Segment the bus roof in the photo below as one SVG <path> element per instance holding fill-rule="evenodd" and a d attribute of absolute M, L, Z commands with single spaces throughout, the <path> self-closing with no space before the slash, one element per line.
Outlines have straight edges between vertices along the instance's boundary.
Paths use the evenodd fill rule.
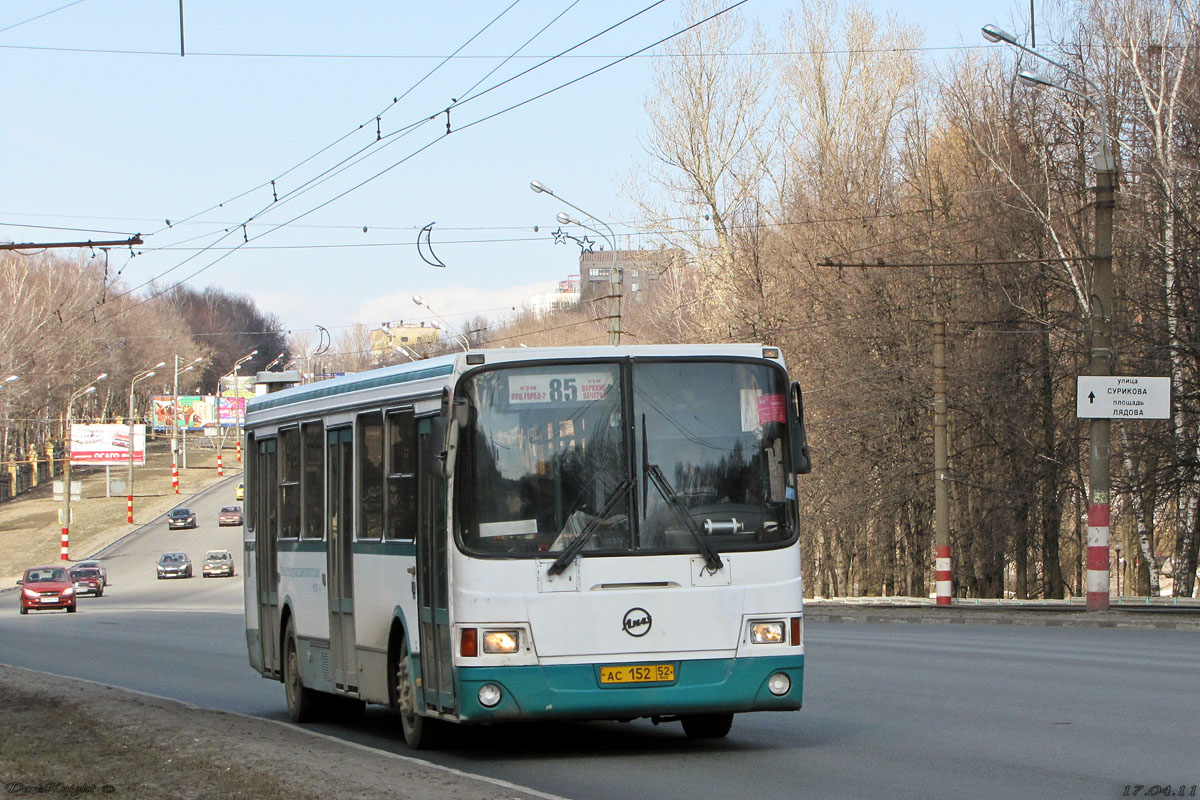
<path fill-rule="evenodd" d="M 246 406 L 247 417 L 273 409 L 390 386 L 396 386 L 441 378 L 444 385 L 453 383 L 451 376 L 479 365 L 516 361 L 529 362 L 556 360 L 612 358 L 712 356 L 723 357 L 764 358 L 764 344 L 682 344 L 678 345 L 593 346 L 479 349 L 342 376 L 249 399 Z M 781 354 L 773 359 L 782 365 Z"/>

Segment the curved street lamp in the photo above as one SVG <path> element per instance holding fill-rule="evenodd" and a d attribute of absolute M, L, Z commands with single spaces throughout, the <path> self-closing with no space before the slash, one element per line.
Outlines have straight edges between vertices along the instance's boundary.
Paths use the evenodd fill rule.
<path fill-rule="evenodd" d="M 1089 373 L 1094 376 L 1111 376 L 1112 358 L 1112 264 L 1113 218 L 1115 203 L 1115 166 L 1108 126 L 1105 93 L 1096 83 L 1082 74 L 1017 41 L 1013 35 L 989 23 L 980 29 L 985 40 L 1012 46 L 1054 66 L 1091 88 L 1090 95 L 1066 87 L 1034 72 L 1022 71 L 1017 77 L 1026 86 L 1057 89 L 1084 100 L 1098 114 L 1100 131 L 1100 151 L 1094 164 L 1096 175 L 1095 229 L 1090 316 L 1091 343 Z M 1110 534 L 1110 480 L 1111 435 L 1109 418 L 1091 418 L 1090 423 L 1088 537 L 1086 607 L 1088 611 L 1108 610 L 1109 606 L 1110 574 L 1109 554 Z"/>
<path fill-rule="evenodd" d="M 130 388 L 128 413 L 129 425 L 129 438 L 128 445 L 129 449 L 127 499 L 127 522 L 132 525 L 134 521 L 133 502 L 134 497 L 133 488 L 133 473 L 135 446 L 136 442 L 134 418 L 135 408 L 135 387 L 138 382 L 157 375 L 156 370 L 166 365 L 166 361 L 157 363 L 154 368 L 137 374 L 131 381 Z"/>
<path fill-rule="evenodd" d="M 420 295 L 414 294 L 411 301 L 416 305 L 425 307 L 433 316 L 444 324 L 458 345 L 466 352 L 469 350 L 469 342 L 464 335 L 459 332 L 447 321 L 439 315 L 422 299 Z"/>
<path fill-rule="evenodd" d="M 236 402 L 239 397 L 238 393 L 239 389 L 238 374 L 241 365 L 247 362 L 257 355 L 258 350 L 256 349 L 236 360 L 232 370 L 218 379 L 217 427 L 220 433 L 218 437 L 218 474 L 223 475 L 223 469 L 221 463 L 224 439 L 224 428 L 221 422 L 222 381 L 226 378 L 232 376 L 234 380 L 235 403 L 234 420 L 235 434 L 238 438 L 237 455 L 238 461 L 241 461 L 241 412 Z"/>
<path fill-rule="evenodd" d="M 530 181 L 530 189 L 539 195 L 543 193 L 554 197 L 605 228 L 607 234 L 572 217 L 562 211 L 555 217 L 560 224 L 574 224 L 596 233 L 608 241 L 612 254 L 612 265 L 609 282 L 609 345 L 619 346 L 621 339 L 621 278 L 619 269 L 615 234 L 607 223 L 558 195 L 547 186 L 538 180 Z"/>
<path fill-rule="evenodd" d="M 68 401 L 66 413 L 66 447 L 64 455 L 63 478 L 63 501 L 61 531 L 62 541 L 60 559 L 69 561 L 69 530 L 71 518 L 70 502 L 71 498 L 71 473 L 72 442 L 71 429 L 73 414 L 73 405 L 74 401 L 97 390 L 96 384 L 108 378 L 108 373 L 101 373 L 87 386 L 71 394 Z"/>
<path fill-rule="evenodd" d="M 179 422 L 180 416 L 179 393 L 179 374 L 194 370 L 205 358 L 201 355 L 192 360 L 182 371 L 179 366 L 180 355 L 174 354 L 174 371 L 171 424 L 172 428 L 171 440 L 173 489 L 177 495 L 179 493 L 177 472 L 178 468 L 176 438 L 180 428 Z M 183 466 L 186 470 L 186 424 L 182 430 L 183 448 Z"/>

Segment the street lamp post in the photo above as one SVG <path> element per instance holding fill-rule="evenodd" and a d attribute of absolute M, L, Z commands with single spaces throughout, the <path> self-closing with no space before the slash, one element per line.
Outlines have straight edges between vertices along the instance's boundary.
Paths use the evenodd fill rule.
<path fill-rule="evenodd" d="M 556 194 L 548 187 L 539 181 L 534 180 L 530 182 L 530 189 L 536 193 L 544 193 L 554 197 L 605 228 L 607 234 L 561 212 L 556 216 L 559 224 L 574 224 L 592 231 L 606 239 L 612 252 L 612 265 L 609 282 L 609 345 L 619 346 L 621 342 L 621 288 L 620 271 L 618 266 L 617 245 L 615 235 L 607 223 Z"/>
<path fill-rule="evenodd" d="M 412 302 L 418 306 L 424 306 L 433 316 L 444 324 L 454 340 L 465 352 L 469 349 L 469 342 L 464 335 L 459 332 L 447 321 L 439 315 L 428 304 L 420 295 L 413 295 Z"/>
<path fill-rule="evenodd" d="M 230 376 L 234 377 L 235 401 L 237 397 L 237 377 L 240 366 L 248 361 L 258 353 L 256 349 L 235 361 L 232 371 L 221 376 L 218 380 L 218 389 L 216 414 L 219 433 L 217 462 L 218 476 L 223 476 L 223 446 L 225 437 L 221 417 L 222 395 L 222 381 Z M 235 434 L 238 438 L 237 452 L 239 461 L 241 461 L 240 414 L 235 407 L 234 420 Z"/>
<path fill-rule="evenodd" d="M 243 421 L 242 404 L 238 401 L 243 399 L 240 395 L 240 386 L 238 378 L 238 372 L 241 365 L 258 353 L 256 349 L 249 354 L 236 362 L 233 371 L 235 395 L 235 427 L 237 462 L 242 462 L 242 429 Z"/>
<path fill-rule="evenodd" d="M 72 445 L 71 428 L 73 416 L 73 404 L 75 400 L 96 391 L 96 384 L 108 377 L 107 373 L 101 373 L 88 386 L 70 395 L 67 406 L 66 423 L 66 446 L 64 456 L 63 481 L 63 499 L 61 533 L 61 549 L 60 556 L 61 560 L 69 560 L 69 530 L 71 518 L 71 469 Z"/>
<path fill-rule="evenodd" d="M 179 388 L 178 384 L 180 372 L 179 363 L 180 357 L 177 353 L 174 357 L 174 374 L 171 421 L 172 483 L 175 494 L 179 494 L 178 465 L 178 452 L 176 444 L 176 436 L 179 429 L 180 410 L 179 399 Z M 197 357 L 182 371 L 186 373 L 191 370 L 202 361 L 204 357 Z M 186 468 L 186 426 L 183 433 L 184 449 L 184 468 Z"/>
<path fill-rule="evenodd" d="M 4 431 L 3 436 L 3 443 L 0 447 L 0 462 L 7 458 L 8 452 L 7 448 L 9 427 L 8 410 L 8 399 L 6 395 L 5 400 Z M 2 389 L 8 384 L 19 379 L 19 375 L 11 374 L 0 381 L 0 389 Z M 13 471 L 15 481 L 15 467 L 10 467 Z"/>
<path fill-rule="evenodd" d="M 166 362 L 160 362 L 152 369 L 138 374 L 132 379 L 130 388 L 128 413 L 129 427 L 129 440 L 128 444 L 129 450 L 127 496 L 127 522 L 132 525 L 134 521 L 133 500 L 134 502 L 133 481 L 134 452 L 136 443 L 134 417 L 135 409 L 135 386 L 139 381 L 155 376 L 157 369 L 165 366 Z"/>
<path fill-rule="evenodd" d="M 1018 77 L 1025 85 L 1058 89 L 1080 98 L 1096 111 L 1100 125 L 1100 153 L 1095 162 L 1096 183 L 1095 196 L 1095 232 L 1089 324 L 1091 339 L 1089 373 L 1094 376 L 1107 376 L 1112 374 L 1112 262 L 1113 218 L 1115 203 L 1115 166 L 1107 122 L 1107 109 L 1104 91 L 1087 77 L 1040 53 L 1019 43 L 1013 35 L 989 23 L 982 28 L 982 34 L 988 41 L 1006 43 L 1059 68 L 1091 89 L 1090 95 L 1062 86 L 1034 73 L 1022 71 Z M 1088 611 L 1108 610 L 1109 605 L 1110 575 L 1109 553 L 1110 531 L 1110 472 L 1111 436 L 1109 418 L 1092 418 L 1090 424 L 1089 489 L 1086 606 Z"/>

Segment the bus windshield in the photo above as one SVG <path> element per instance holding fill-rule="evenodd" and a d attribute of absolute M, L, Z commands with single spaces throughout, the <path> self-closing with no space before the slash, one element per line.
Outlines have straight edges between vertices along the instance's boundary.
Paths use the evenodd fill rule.
<path fill-rule="evenodd" d="M 580 537 L 582 554 L 629 555 L 757 549 L 783 545 L 795 536 L 787 499 L 786 375 L 770 364 L 745 361 L 646 360 L 508 366 L 475 373 L 464 381 L 463 393 L 471 408 L 456 475 L 460 543 L 467 552 L 480 555 L 553 558 Z"/>

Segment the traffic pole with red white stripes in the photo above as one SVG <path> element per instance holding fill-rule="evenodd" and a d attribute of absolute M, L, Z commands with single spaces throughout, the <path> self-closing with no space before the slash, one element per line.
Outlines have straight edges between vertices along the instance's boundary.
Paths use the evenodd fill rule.
<path fill-rule="evenodd" d="M 177 459 L 173 455 L 172 472 L 172 484 L 175 494 L 179 494 L 179 477 Z"/>
<path fill-rule="evenodd" d="M 242 462 L 242 445 L 240 435 L 239 436 L 236 443 L 236 453 L 238 463 Z"/>
<path fill-rule="evenodd" d="M 1102 498 L 1095 492 L 1088 510 L 1086 596 L 1086 606 L 1088 610 L 1105 610 L 1109 607 L 1110 569 L 1109 553 L 1110 533 L 1110 505 L 1106 502 L 1094 502 L 1099 499 L 1108 500 L 1106 496 Z"/>
<path fill-rule="evenodd" d="M 134 499 L 132 494 L 127 495 L 127 521 L 130 525 L 134 522 L 133 509 L 133 503 Z"/>
<path fill-rule="evenodd" d="M 60 556 L 61 560 L 69 560 L 69 528 L 65 525 L 61 528 L 61 552 Z"/>
<path fill-rule="evenodd" d="M 217 460 L 217 474 L 219 477 L 223 476 L 222 454 L 218 453 Z"/>
<path fill-rule="evenodd" d="M 951 560 L 951 550 L 949 545 L 936 547 L 936 573 L 935 577 L 936 597 L 936 605 L 941 606 L 948 606 L 952 604 L 952 583 Z"/>

